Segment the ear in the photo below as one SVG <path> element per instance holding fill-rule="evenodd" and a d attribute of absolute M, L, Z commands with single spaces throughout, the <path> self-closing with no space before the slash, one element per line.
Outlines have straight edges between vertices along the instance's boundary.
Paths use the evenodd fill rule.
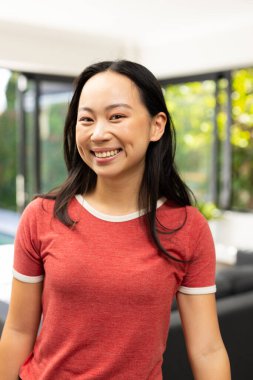
<path fill-rule="evenodd" d="M 150 141 L 159 141 L 162 136 L 164 132 L 167 121 L 167 117 L 165 113 L 164 112 L 160 112 L 152 118 L 150 136 Z"/>

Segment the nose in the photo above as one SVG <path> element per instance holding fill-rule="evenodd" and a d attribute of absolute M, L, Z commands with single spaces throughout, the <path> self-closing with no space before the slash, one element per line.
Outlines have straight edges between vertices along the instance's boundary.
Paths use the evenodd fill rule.
<path fill-rule="evenodd" d="M 91 136 L 91 141 L 104 141 L 109 139 L 109 133 L 108 129 L 106 125 L 106 122 L 100 121 L 94 125 Z"/>

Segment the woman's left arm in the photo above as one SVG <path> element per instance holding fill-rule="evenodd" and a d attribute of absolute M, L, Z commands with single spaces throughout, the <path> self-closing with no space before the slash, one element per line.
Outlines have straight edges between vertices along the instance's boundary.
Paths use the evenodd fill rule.
<path fill-rule="evenodd" d="M 197 295 L 189 295 L 178 292 L 177 297 L 178 306 L 182 323 L 186 344 L 188 354 L 195 380 L 231 380 L 230 366 L 227 353 L 221 337 L 217 316 L 215 294 Z"/>

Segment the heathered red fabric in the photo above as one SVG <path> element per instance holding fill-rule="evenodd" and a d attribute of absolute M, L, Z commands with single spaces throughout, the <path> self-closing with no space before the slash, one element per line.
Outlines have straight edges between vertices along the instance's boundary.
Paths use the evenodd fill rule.
<path fill-rule="evenodd" d="M 14 276 L 22 281 L 34 282 L 42 280 L 40 276 L 44 275 L 43 306 L 43 320 L 42 327 L 33 350 L 21 368 L 20 375 L 23 380 L 158 380 L 162 379 L 162 356 L 166 346 L 170 317 L 170 310 L 173 297 L 177 291 L 198 293 L 213 292 L 215 277 L 215 256 L 213 242 L 208 225 L 202 215 L 194 207 L 178 208 L 167 202 L 158 208 L 157 215 L 160 223 L 168 228 L 175 228 L 182 224 L 187 213 L 185 225 L 177 232 L 170 235 L 161 234 L 160 238 L 166 249 L 173 255 L 192 262 L 181 264 L 166 259 L 148 238 L 143 216 L 120 222 L 103 220 L 89 212 L 74 197 L 69 206 L 69 212 L 73 219 L 79 220 L 74 229 L 68 228 L 52 217 L 54 201 L 38 199 L 31 202 L 23 213 L 15 243 Z"/>

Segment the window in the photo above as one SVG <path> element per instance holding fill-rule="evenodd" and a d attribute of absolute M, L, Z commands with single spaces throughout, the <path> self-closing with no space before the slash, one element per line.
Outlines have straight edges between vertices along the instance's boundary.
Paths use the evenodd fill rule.
<path fill-rule="evenodd" d="M 168 109 L 170 112 L 175 125 L 177 141 L 176 164 L 185 181 L 196 195 L 199 200 L 206 201 L 212 199 L 212 165 L 212 147 L 214 127 L 215 107 L 215 82 L 210 80 L 167 85 L 165 88 L 165 97 Z"/>
<path fill-rule="evenodd" d="M 63 155 L 63 136 L 64 124 L 67 111 L 67 105 L 69 104 L 72 94 L 72 85 L 58 82 L 43 81 L 41 84 L 40 101 L 40 131 L 41 153 L 41 191 L 46 192 L 62 183 L 66 176 L 66 170 Z"/>
<path fill-rule="evenodd" d="M 72 95 L 72 79 L 60 78 L 53 78 L 46 76 L 21 75 L 18 82 L 21 107 L 21 116 L 20 118 L 23 122 L 22 133 L 22 137 L 20 134 L 21 150 L 23 151 L 24 163 L 19 165 L 19 177 L 24 179 L 20 187 L 21 200 L 19 205 L 22 209 L 25 204 L 31 200 L 35 193 L 44 193 L 61 184 L 66 177 L 66 171 L 63 153 L 63 136 L 64 124 L 68 106 L 70 100 Z"/>
<path fill-rule="evenodd" d="M 185 181 L 194 192 L 200 202 L 212 200 L 220 207 L 237 210 L 248 211 L 253 209 L 253 69 L 243 69 L 235 71 L 199 76 L 200 80 L 196 80 L 188 78 L 181 78 L 163 82 L 166 101 L 174 122 L 177 134 L 177 146 L 176 163 Z"/>

